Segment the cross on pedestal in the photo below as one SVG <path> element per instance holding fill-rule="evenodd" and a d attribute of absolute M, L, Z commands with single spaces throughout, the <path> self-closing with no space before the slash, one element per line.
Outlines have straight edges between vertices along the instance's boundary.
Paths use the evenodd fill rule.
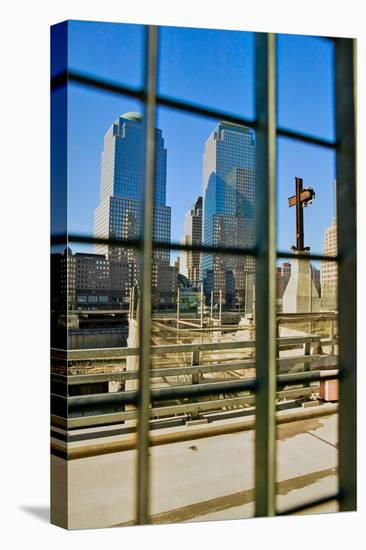
<path fill-rule="evenodd" d="M 311 187 L 303 189 L 303 181 L 301 178 L 295 177 L 296 194 L 288 199 L 288 203 L 289 207 L 296 206 L 296 246 L 292 246 L 292 249 L 301 252 L 310 250 L 310 247 L 304 247 L 304 226 L 303 207 L 307 206 L 313 202 L 315 198 L 315 192 Z"/>

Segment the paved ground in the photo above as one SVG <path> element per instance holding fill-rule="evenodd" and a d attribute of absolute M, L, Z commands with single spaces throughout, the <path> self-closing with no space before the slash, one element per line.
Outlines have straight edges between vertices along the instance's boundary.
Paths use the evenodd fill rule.
<path fill-rule="evenodd" d="M 254 480 L 254 431 L 237 433 L 160 446 L 151 448 L 152 484 L 151 512 L 153 521 L 161 523 L 171 522 L 244 518 L 253 516 Z M 336 490 L 337 484 L 336 472 L 337 460 L 336 438 L 337 434 L 337 415 L 285 424 L 278 428 L 277 505 L 281 509 L 323 496 Z M 70 528 L 103 527 L 132 522 L 134 514 L 135 450 L 69 461 L 68 473 Z M 319 511 L 335 511 L 335 505 L 329 505 Z M 56 465 L 60 464 L 60 459 L 53 457 Z"/>

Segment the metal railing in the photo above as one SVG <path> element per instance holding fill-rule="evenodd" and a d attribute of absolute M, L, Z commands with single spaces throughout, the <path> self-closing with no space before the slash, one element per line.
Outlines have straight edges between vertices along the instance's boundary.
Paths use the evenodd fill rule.
<path fill-rule="evenodd" d="M 197 402 L 193 405 L 188 404 L 163 406 L 159 408 L 149 407 L 147 418 L 184 412 L 222 408 L 234 403 L 254 404 L 254 395 L 239 396 L 226 398 L 225 393 L 248 391 L 255 391 L 257 386 L 257 377 L 243 377 L 239 379 L 211 382 L 203 379 L 205 374 L 222 373 L 230 373 L 256 368 L 256 361 L 248 359 L 237 360 L 227 359 L 220 363 L 216 357 L 212 363 L 200 364 L 200 353 L 205 352 L 225 352 L 232 350 L 256 350 L 256 341 L 241 341 L 156 345 L 149 348 L 152 357 L 169 357 L 169 366 L 151 368 L 150 379 L 191 376 L 191 383 L 177 384 L 175 380 L 169 387 L 151 389 L 151 401 L 155 402 L 223 394 L 224 398 L 211 402 Z M 108 349 L 63 351 L 54 349 L 51 358 L 66 361 L 66 372 L 61 374 L 56 372 L 52 373 L 51 380 L 55 388 L 67 385 L 66 392 L 54 390 L 52 394 L 53 404 L 57 405 L 59 401 L 67 403 L 66 427 L 106 424 L 104 417 L 112 418 L 109 412 L 101 413 L 91 412 L 90 408 L 105 410 L 110 406 L 122 406 L 128 404 L 138 404 L 138 391 L 127 390 L 123 388 L 119 391 L 95 394 L 90 392 L 86 395 L 69 395 L 69 387 L 113 381 L 124 382 L 139 379 L 139 370 L 125 370 L 125 361 L 127 357 L 140 355 L 140 348 L 114 348 Z M 323 353 L 319 346 L 334 346 L 337 342 L 337 337 L 331 340 L 322 338 L 318 335 L 306 335 L 277 338 L 276 381 L 278 386 L 287 386 L 338 378 L 336 357 L 331 364 L 323 359 L 329 359 L 329 355 Z M 310 395 L 311 387 L 304 390 L 277 390 L 276 395 L 278 399 L 291 396 Z M 86 371 L 94 369 L 96 365 L 123 367 L 111 372 L 72 374 L 73 369 Z M 170 366 L 174 361 L 178 361 L 177 354 L 192 353 L 191 365 Z M 124 421 L 136 418 L 136 411 L 114 413 L 113 421 Z M 305 354 L 281 357 L 279 352 L 301 347 Z M 291 366 L 302 364 L 305 372 L 287 373 Z M 310 354 L 312 345 L 317 348 L 318 353 Z M 84 414 L 88 415 L 86 421 L 82 418 Z"/>

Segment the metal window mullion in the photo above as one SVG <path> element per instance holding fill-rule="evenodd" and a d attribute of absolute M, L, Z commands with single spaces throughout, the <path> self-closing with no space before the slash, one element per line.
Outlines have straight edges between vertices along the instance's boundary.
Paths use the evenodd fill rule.
<path fill-rule="evenodd" d="M 256 219 L 257 245 L 256 276 L 256 375 L 257 381 L 256 402 L 255 465 L 255 516 L 271 516 L 275 514 L 275 441 L 276 437 L 275 416 L 276 370 L 276 325 L 275 308 L 276 298 L 275 275 L 276 253 L 276 87 L 275 60 L 275 34 L 256 33 L 256 107 L 258 126 L 256 137 Z"/>
<path fill-rule="evenodd" d="M 67 81 L 71 82 L 77 85 L 115 95 L 129 97 L 136 99 L 143 99 L 144 95 L 144 90 L 134 88 L 125 84 L 114 81 L 103 79 L 93 75 L 77 71 L 70 71 L 61 73 L 52 78 L 51 85 L 52 89 L 56 90 Z M 157 105 L 170 109 L 218 120 L 223 120 L 237 124 L 244 125 L 250 128 L 256 129 L 256 120 L 241 117 L 234 114 L 211 108 L 201 104 L 197 104 L 177 98 L 167 96 L 157 95 L 156 100 Z M 336 143 L 331 140 L 313 135 L 306 134 L 287 128 L 281 127 L 277 127 L 277 135 L 286 138 L 296 140 L 330 149 L 336 149 Z"/>
<path fill-rule="evenodd" d="M 356 395 L 356 157 L 355 134 L 355 94 L 356 90 L 355 73 L 355 41 L 351 39 L 336 39 L 335 44 L 335 96 L 336 138 L 338 145 L 336 156 L 338 255 L 340 259 L 338 265 L 339 350 L 339 370 L 341 374 L 339 392 L 339 477 L 340 511 L 356 510 L 356 479 L 357 459 L 356 420 L 357 422 Z"/>
<path fill-rule="evenodd" d="M 138 524 L 149 524 L 149 503 L 150 497 L 149 462 L 148 452 L 149 448 L 149 415 L 150 404 L 151 328 L 152 266 L 153 214 L 155 139 L 156 82 L 157 64 L 157 27 L 149 26 L 146 30 L 146 56 L 145 65 L 146 77 L 145 86 L 146 92 L 145 115 L 146 143 L 145 190 L 144 200 L 143 219 L 142 270 L 140 279 L 139 332 L 140 345 L 139 360 L 138 395 L 137 453 L 137 494 L 136 499 Z"/>

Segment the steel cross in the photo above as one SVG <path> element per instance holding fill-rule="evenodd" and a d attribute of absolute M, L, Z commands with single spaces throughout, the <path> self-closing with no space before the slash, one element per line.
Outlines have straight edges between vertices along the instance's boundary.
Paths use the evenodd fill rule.
<path fill-rule="evenodd" d="M 289 207 L 296 206 L 296 246 L 291 247 L 294 250 L 301 251 L 310 250 L 310 247 L 304 247 L 304 224 L 303 207 L 306 206 L 313 201 L 315 197 L 315 193 L 312 188 L 303 189 L 303 181 L 300 177 L 295 177 L 296 194 L 291 197 L 289 197 L 288 202 Z"/>

